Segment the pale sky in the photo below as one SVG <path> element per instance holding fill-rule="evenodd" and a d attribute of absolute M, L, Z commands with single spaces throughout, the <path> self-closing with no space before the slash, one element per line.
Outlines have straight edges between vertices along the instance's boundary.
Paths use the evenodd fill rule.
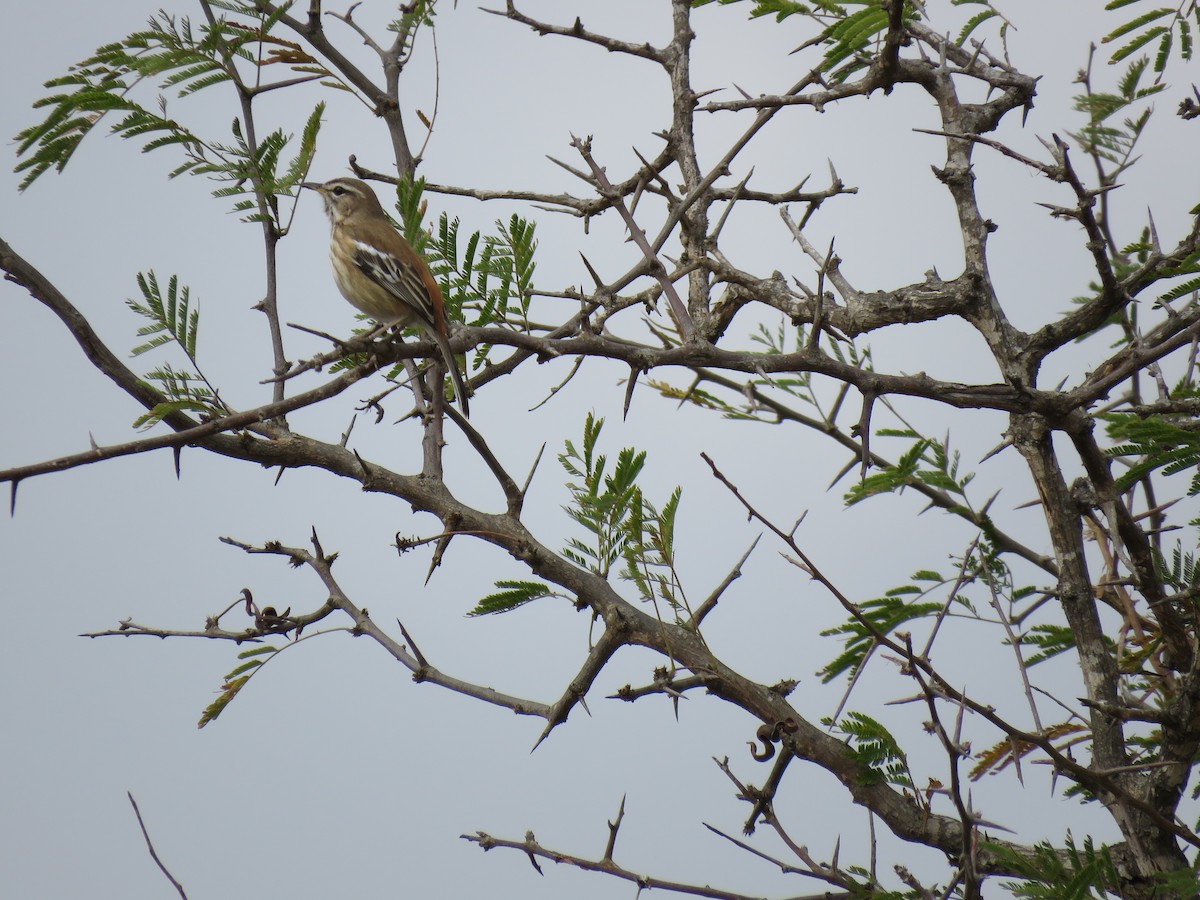
<path fill-rule="evenodd" d="M 210 897 L 633 897 L 632 885 L 550 864 L 539 878 L 520 853 L 481 851 L 458 836 L 479 830 L 517 840 L 531 829 L 544 846 L 598 858 L 623 795 L 627 805 L 616 860 L 646 874 L 773 896 L 820 892 L 820 883 L 783 875 L 705 830 L 704 821 L 737 836 L 747 812 L 711 759 L 728 756 L 744 779 L 761 784 L 768 771 L 746 752 L 757 722 L 699 693 L 683 702 L 678 721 L 659 697 L 629 705 L 603 698 L 626 683 L 646 684 L 660 659 L 626 650 L 566 724 L 531 755 L 542 724 L 412 680 L 375 645 L 335 633 L 276 659 L 212 726 L 194 727 L 239 650 L 222 642 L 77 637 L 130 617 L 141 624 L 195 629 L 249 586 L 260 603 L 309 610 L 324 598 L 314 575 L 219 543 L 219 536 L 302 545 L 315 526 L 349 594 L 384 624 L 400 618 L 428 658 L 445 672 L 544 702 L 557 698 L 587 652 L 587 618 L 556 600 L 503 617 L 463 618 L 495 580 L 525 574 L 503 553 L 458 540 L 426 588 L 427 549 L 396 559 L 394 536 L 430 533 L 435 520 L 312 471 L 269 472 L 188 450 L 177 482 L 169 451 L 123 459 L 22 483 L 15 518 L 0 518 L 6 626 L 0 639 L 0 689 L 9 721 L 0 762 L 0 882 L 7 897 L 173 897 L 148 855 L 124 792 L 136 796 L 160 856 L 194 899 Z M 548 442 L 527 514 L 545 543 L 561 547 L 572 534 L 557 456 L 591 410 L 607 417 L 604 448 L 644 447 L 657 503 L 684 484 L 679 551 L 688 596 L 704 598 L 758 535 L 698 457 L 707 452 L 783 525 L 809 513 L 798 535 L 809 552 L 850 595 L 867 600 L 962 551 L 971 536 L 956 522 L 907 496 L 841 510 L 842 485 L 826 490 L 846 457 L 813 434 L 723 421 L 640 390 L 624 423 L 622 368 L 596 364 L 541 409 L 529 413 L 569 371 L 561 360 L 492 386 L 472 399 L 473 420 L 512 471 L 523 474 Z M 67 168 L 17 195 L 14 144 L 0 172 L 0 236 L 54 280 L 119 355 L 134 347 L 139 320 L 125 308 L 139 270 L 178 274 L 202 304 L 200 355 L 237 407 L 265 401 L 269 358 L 264 317 L 249 308 L 262 295 L 258 227 L 239 223 L 201 179 L 166 180 L 178 159 L 93 134 Z M 653 65 L 534 33 L 463 3 L 438 15 L 439 116 L 421 173 L 436 182 L 581 193 L 587 188 L 545 158 L 571 159 L 570 134 L 590 134 L 614 181 L 655 150 L 668 99 Z M 910 129 L 937 126 L 929 100 L 911 90 L 781 118 L 737 165 L 738 180 L 754 164 L 760 189 L 826 183 L 829 159 L 860 195 L 830 203 L 813 222 L 811 240 L 821 247 L 835 234 L 845 274 L 867 291 L 958 272 L 960 253 L 949 202 L 928 169 L 945 155 L 939 141 Z M 58 321 L 19 288 L 0 285 L 0 468 L 128 440 L 139 409 L 90 367 Z M 815 720 L 834 711 L 845 684 L 821 687 L 814 673 L 839 650 L 816 635 L 843 620 L 834 602 L 782 560 L 767 538 L 709 622 L 707 639 L 726 660 L 762 682 L 800 678 L 796 705 Z M 978 156 L 984 211 L 997 221 L 994 272 L 1016 323 L 1026 328 L 1064 310 L 1088 280 L 1081 238 L 1033 204 L 1062 197 L 1008 160 Z M 0 34 L 0 131 L 10 136 L 36 120 L 42 82 L 139 26 L 157 7 L 132 0 L 96 4 L 57 1 L 13 7 Z M 1051 4 L 1012 2 L 1010 52 L 1019 69 L 1046 76 L 1024 132 L 1014 115 L 1000 136 L 1034 155 L 1041 137 L 1079 127 L 1069 108 L 1073 76 L 1108 19 L 1083 26 Z M 800 23 L 745 22 L 746 5 L 697 12 L 696 87 L 783 91 L 813 62 L 786 55 L 809 35 Z M 538 286 L 557 290 L 586 281 L 580 250 L 604 273 L 623 272 L 637 257 L 614 220 L 595 221 L 586 237 L 578 221 L 513 204 L 489 205 L 429 195 L 430 215 L 461 215 L 465 232 L 518 212 L 539 220 Z M 284 320 L 346 334 L 354 321 L 326 271 L 327 225 L 314 197 L 305 197 L 281 253 Z M 866 864 L 866 816 L 823 771 L 794 765 L 778 812 L 817 857 Z M 875 334 L 876 368 L 991 380 L 982 343 L 961 324 Z M 991 820 L 1022 825 L 1021 839 L 1054 839 L 1104 820 L 1034 787 L 1019 793 L 1003 777 L 973 786 L 975 802 Z M 386 135 L 361 107 L 334 97 L 312 176 L 342 175 L 350 152 L 369 168 L 387 168 Z M 744 269 L 812 279 L 812 269 L 772 212 L 733 219 L 726 249 Z M 527 12 L 658 44 L 668 36 L 667 3 L 537 3 Z M 1157 174 L 1185 157 L 1167 101 L 1148 140 L 1167 146 L 1158 169 L 1134 170 L 1117 202 L 1152 210 L 1163 232 L 1179 226 L 1188 206 Z M 850 704 L 877 714 L 932 757 L 929 774 L 943 776 L 940 750 L 903 711 L 877 704 L 912 692 L 891 668 L 876 666 Z M 1002 419 L 908 404 L 904 413 L 939 437 L 948 428 L 968 467 L 999 441 Z M 1005 486 L 997 515 L 1042 543 L 1042 526 L 1014 456 L 981 470 L 978 502 Z M 958 657 L 947 643 L 939 662 L 978 688 L 1013 671 L 1003 649 L 974 646 L 965 628 Z M 357 422 L 358 445 L 405 472 L 420 463 L 416 430 Z M 495 509 L 500 498 L 461 438 L 452 437 L 446 476 L 465 500 Z M 292 422 L 334 441 L 378 380 Z M 170 109 L 224 135 L 234 108 L 218 88 Z M 406 93 L 411 110 L 434 108 L 431 47 L 425 36 Z M 706 121 L 700 138 L 711 160 L 745 124 L 730 117 Z M 935 852 L 901 848 L 885 836 L 881 858 L 942 874 Z M 275 111 L 287 131 L 299 131 L 308 107 L 285 99 Z M 291 359 L 324 349 L 314 337 L 288 335 Z M 389 18 L 392 5 L 366 2 L 356 16 L 365 25 Z M 1077 371 L 1078 358 L 1051 361 L 1046 382 Z M 193 3 L 164 1 L 169 12 L 201 18 Z M 762 827 L 758 847 L 784 852 Z M 133 359 L 143 370 L 170 357 Z"/>

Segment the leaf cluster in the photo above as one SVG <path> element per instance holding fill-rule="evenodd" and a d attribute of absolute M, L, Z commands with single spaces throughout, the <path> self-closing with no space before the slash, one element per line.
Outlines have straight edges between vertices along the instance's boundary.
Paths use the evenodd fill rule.
<path fill-rule="evenodd" d="M 990 0 L 952 0 L 952 6 L 983 6 L 983 9 L 971 15 L 967 22 L 962 26 L 956 39 L 956 43 L 960 46 L 965 45 L 970 37 L 984 23 L 993 19 L 1000 19 L 998 36 L 1003 46 L 1006 41 L 1011 23 L 991 4 Z"/>
<path fill-rule="evenodd" d="M 828 683 L 844 673 L 856 674 L 872 653 L 880 636 L 890 635 L 906 623 L 931 616 L 943 609 L 944 603 L 924 599 L 933 589 L 944 584 L 945 580 L 935 572 L 921 571 L 912 576 L 915 582 L 890 589 L 881 597 L 865 601 L 856 605 L 856 614 L 841 625 L 822 631 L 821 636 L 839 636 L 844 638 L 843 651 L 818 671 L 823 682 Z"/>
<path fill-rule="evenodd" d="M 1074 108 L 1087 116 L 1087 124 L 1077 132 L 1069 133 L 1084 151 L 1107 161 L 1117 167 L 1114 176 L 1130 164 L 1136 144 L 1143 134 L 1152 114 L 1152 108 L 1147 105 L 1139 112 L 1126 118 L 1119 124 L 1113 124 L 1114 117 L 1164 90 L 1166 85 L 1158 82 L 1144 87 L 1142 81 L 1149 65 L 1147 57 L 1141 57 L 1130 62 L 1116 86 L 1116 91 L 1089 92 L 1074 97 Z"/>
<path fill-rule="evenodd" d="M 616 567 L 621 577 L 633 583 L 642 601 L 656 603 L 661 599 L 678 615 L 688 608 L 675 568 L 675 525 L 682 491 L 677 487 L 660 510 L 646 498 L 636 482 L 645 465 L 646 453 L 626 447 L 619 452 L 614 466 L 610 470 L 608 457 L 597 450 L 604 420 L 588 414 L 579 446 L 568 439 L 558 461 L 572 480 L 566 484 L 572 498 L 564 508 L 570 518 L 583 527 L 586 537 L 571 538 L 562 553 L 572 562 L 608 579 Z M 507 612 L 546 596 L 562 596 L 541 581 L 497 580 L 498 591 L 480 599 L 470 616 Z"/>
<path fill-rule="evenodd" d="M 137 330 L 138 336 L 151 338 L 130 351 L 132 356 L 138 356 L 165 345 L 173 343 L 178 346 L 196 371 L 176 369 L 168 363 L 146 373 L 145 378 L 155 382 L 165 399 L 135 420 L 134 427 L 148 428 L 175 411 L 188 411 L 214 416 L 225 408 L 216 391 L 199 370 L 197 359 L 197 348 L 199 329 L 199 309 L 192 305 L 189 288 L 180 284 L 176 275 L 170 276 L 164 292 L 155 272 L 138 273 L 137 282 L 142 296 L 141 300 L 130 299 L 126 301 L 129 308 L 150 322 Z"/>
<path fill-rule="evenodd" d="M 493 235 L 476 230 L 463 239 L 460 219 L 443 213 L 433 234 L 424 224 L 428 205 L 424 195 L 425 179 L 400 179 L 396 187 L 399 229 L 411 246 L 428 257 L 432 271 L 439 283 L 451 318 L 480 326 L 502 321 L 518 320 L 527 316 L 533 288 L 537 243 L 534 223 L 515 214 L 506 222 L 497 219 Z"/>
<path fill-rule="evenodd" d="M 579 449 L 570 439 L 565 442 L 565 450 L 557 458 L 571 480 L 566 484 L 572 500 L 564 508 L 570 518 L 583 527 L 587 534 L 586 538 L 572 538 L 562 552 L 570 561 L 608 579 L 614 565 L 622 559 L 642 497 L 636 481 L 644 466 L 646 454 L 628 447 L 621 450 L 611 471 L 608 467 L 608 458 L 597 449 L 604 421 L 589 413 Z"/>
<path fill-rule="evenodd" d="M 1038 843 L 1027 852 L 1019 852 L 1003 844 L 987 842 L 986 847 L 1006 869 L 1018 873 L 1021 881 L 1004 883 L 1004 887 L 1017 897 L 1045 900 L 1089 900 L 1121 895 L 1121 885 L 1111 856 L 1105 847 L 1096 848 L 1090 836 L 1085 838 L 1082 848 L 1078 847 L 1069 832 L 1064 847 L 1056 848 L 1047 842 Z"/>
<path fill-rule="evenodd" d="M 496 220 L 496 233 L 484 235 L 481 231 L 473 231 L 460 250 L 460 220 L 443 214 L 431 250 L 435 260 L 434 270 L 450 308 L 460 312 L 465 321 L 468 310 L 473 314 L 468 324 L 484 325 L 496 322 L 520 323 L 526 327 L 535 268 L 534 254 L 537 247 L 534 223 L 515 214 L 507 222 Z"/>
<path fill-rule="evenodd" d="M 498 580 L 494 583 L 499 590 L 480 599 L 477 605 L 467 614 L 473 617 L 508 612 L 535 600 L 550 596 L 560 596 L 547 585 L 541 582 L 518 580 Z"/>
<path fill-rule="evenodd" d="M 770 16 L 779 22 L 796 15 L 810 18 L 821 26 L 819 34 L 803 46 L 818 44 L 824 47 L 821 67 L 833 83 L 843 82 L 855 73 L 869 67 L 877 55 L 889 22 L 889 14 L 885 0 L 813 0 L 806 2 L 791 0 L 754 0 L 749 16 L 755 18 Z M 903 21 L 913 21 L 920 16 L 919 3 L 903 0 Z M 692 0 L 695 7 L 706 5 L 714 0 Z M 721 5 L 730 5 L 744 0 L 716 0 Z"/>
<path fill-rule="evenodd" d="M 279 651 L 278 647 L 267 645 L 240 652 L 236 658 L 244 661 L 224 676 L 224 680 L 218 697 L 203 710 L 201 717 L 197 724 L 197 728 L 203 728 L 217 718 L 245 686 L 257 671 Z"/>
<path fill-rule="evenodd" d="M 1186 0 L 1175 7 L 1161 7 L 1139 14 L 1111 30 L 1102 40 L 1103 44 L 1120 43 L 1110 58 L 1110 64 L 1118 63 L 1156 40 L 1158 44 L 1154 62 L 1154 71 L 1160 75 L 1165 72 L 1177 40 L 1180 59 L 1190 61 L 1193 53 L 1193 23 L 1200 29 L 1200 4 L 1195 0 Z M 1144 0 L 1111 0 L 1104 8 L 1111 11 L 1133 7 Z"/>
<path fill-rule="evenodd" d="M 1163 475 L 1192 472 L 1187 492 L 1188 496 L 1200 495 L 1200 432 L 1194 418 L 1169 417 L 1164 415 L 1142 416 L 1135 413 L 1109 413 L 1102 416 L 1109 436 L 1118 443 L 1107 451 L 1111 456 L 1127 458 L 1129 466 L 1117 479 L 1117 488 L 1126 490 L 1160 469 Z"/>
<path fill-rule="evenodd" d="M 142 142 L 142 153 L 173 146 L 184 158 L 169 174 L 173 178 L 185 173 L 204 175 L 224 183 L 215 196 L 253 195 L 238 201 L 234 209 L 250 213 L 251 220 L 276 219 L 275 196 L 290 194 L 304 178 L 313 157 L 324 104 L 319 104 L 309 116 L 294 157 L 284 165 L 281 154 L 293 137 L 277 129 L 256 143 L 247 140 L 241 118 L 232 120 L 232 142 L 217 141 L 199 134 L 169 112 L 168 92 L 181 99 L 217 85 L 232 84 L 247 102 L 272 88 L 322 78 L 327 86 L 344 86 L 298 44 L 270 34 L 287 6 L 267 14 L 248 3 L 226 2 L 212 4 L 250 21 L 221 17 L 194 27 L 189 19 L 161 12 L 150 19 L 146 27 L 117 42 L 104 45 L 64 75 L 44 84 L 54 92 L 36 102 L 33 107 L 48 110 L 46 118 L 16 135 L 20 160 L 15 169 L 26 173 L 21 184 L 22 190 L 50 169 L 63 170 L 84 138 L 104 122 L 110 122 L 109 133 Z M 263 69 L 281 63 L 299 77 L 272 84 L 261 83 Z M 144 83 L 154 84 L 160 93 L 145 101 L 137 97 Z M 237 66 L 248 66 L 254 78 L 244 80 Z"/>
<path fill-rule="evenodd" d="M 909 789 L 913 789 L 913 779 L 906 755 L 895 738 L 881 723 L 864 713 L 852 711 L 842 716 L 836 723 L 828 719 L 823 720 L 824 724 L 847 737 L 847 750 L 854 759 L 867 768 L 868 773 L 863 782 L 869 784 L 885 783 Z"/>
<path fill-rule="evenodd" d="M 848 490 L 844 498 L 846 506 L 852 506 L 870 497 L 881 494 L 900 492 L 906 487 L 919 483 L 965 498 L 967 486 L 975 476 L 971 473 L 960 474 L 960 455 L 958 451 L 951 451 L 948 438 L 937 441 L 907 429 L 880 429 L 876 434 L 881 437 L 895 437 L 911 441 L 909 448 L 892 464 L 863 478 Z"/>
<path fill-rule="evenodd" d="M 585 529 L 587 538 L 572 538 L 562 553 L 571 561 L 607 578 L 618 562 L 623 563 L 620 575 L 633 583 L 643 601 L 656 602 L 662 598 L 676 613 L 687 608 L 675 569 L 674 537 L 681 490 L 677 487 L 660 510 L 647 499 L 636 482 L 644 467 L 646 454 L 627 447 L 618 452 L 615 464 L 610 471 L 607 457 L 597 451 L 598 443 L 604 420 L 588 415 L 580 448 L 568 440 L 558 460 L 572 480 L 567 485 L 572 501 L 564 508 L 571 518 Z"/>

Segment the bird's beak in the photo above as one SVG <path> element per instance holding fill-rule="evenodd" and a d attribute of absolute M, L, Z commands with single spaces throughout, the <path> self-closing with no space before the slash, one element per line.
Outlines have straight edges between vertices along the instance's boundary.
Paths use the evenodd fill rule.
<path fill-rule="evenodd" d="M 323 185 L 318 183 L 309 182 L 301 183 L 300 187 L 316 191 L 319 193 L 323 191 Z"/>

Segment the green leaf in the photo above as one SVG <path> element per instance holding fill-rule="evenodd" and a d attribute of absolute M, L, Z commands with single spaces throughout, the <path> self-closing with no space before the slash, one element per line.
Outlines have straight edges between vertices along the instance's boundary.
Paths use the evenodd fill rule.
<path fill-rule="evenodd" d="M 1101 43 L 1109 43 L 1149 23 L 1165 16 L 1174 14 L 1175 10 L 1168 8 L 1160 8 L 1143 14 L 1113 30 L 1101 40 Z"/>
<path fill-rule="evenodd" d="M 907 757 L 894 737 L 880 722 L 864 713 L 851 711 L 846 713 L 836 724 L 827 719 L 823 722 L 848 737 L 847 745 L 850 755 L 867 769 L 867 774 L 861 777 L 864 784 L 886 783 L 909 789 L 913 788 L 913 779 L 907 763 Z"/>
<path fill-rule="evenodd" d="M 1160 295 L 1160 301 L 1171 301 L 1183 298 L 1200 290 L 1200 278 L 1196 278 L 1179 284 Z"/>
<path fill-rule="evenodd" d="M 256 672 L 281 649 L 267 644 L 252 650 L 240 652 L 237 657 L 247 661 L 226 674 L 217 699 L 205 708 L 197 724 L 197 728 L 203 728 L 211 722 L 215 721 L 246 685 Z M 261 660 L 253 657 L 264 656 Z"/>
<path fill-rule="evenodd" d="M 972 33 L 984 22 L 998 15 L 995 10 L 989 8 L 978 13 L 971 17 L 960 31 L 957 40 L 958 46 L 963 46 Z"/>
<path fill-rule="evenodd" d="M 177 412 L 189 411 L 201 413 L 210 413 L 212 409 L 211 405 L 197 400 L 183 399 L 158 403 L 150 410 L 135 419 L 133 423 L 133 427 L 140 430 L 145 430 L 157 424 L 163 419 Z"/>
<path fill-rule="evenodd" d="M 539 582 L 506 580 L 499 580 L 494 583 L 501 590 L 483 597 L 468 614 L 473 617 L 508 612 L 534 600 L 555 595 L 554 591 L 547 585 Z"/>
<path fill-rule="evenodd" d="M 853 617 L 842 625 L 821 632 L 822 636 L 845 636 L 844 651 L 818 671 L 823 683 L 828 683 L 844 673 L 857 671 L 875 645 L 875 634 L 888 635 L 903 624 L 937 613 L 944 607 L 942 603 L 926 601 L 922 602 L 905 602 L 900 596 L 885 596 L 859 604 L 858 613 L 865 622 Z M 917 589 L 923 594 L 925 589 Z"/>
<path fill-rule="evenodd" d="M 1126 58 L 1157 37 L 1167 31 L 1166 26 L 1157 26 L 1138 36 L 1115 52 L 1110 59 L 1109 63 L 1114 64 Z"/>
<path fill-rule="evenodd" d="M 1029 850 L 1016 850 L 1008 845 L 983 841 L 984 847 L 1000 861 L 1003 871 L 1014 872 L 1023 881 L 1002 883 L 1003 887 L 1017 897 L 1045 900 L 1088 900 L 1123 894 L 1123 888 L 1107 848 L 1096 849 L 1090 836 L 1085 839 L 1082 850 L 1076 846 L 1068 831 L 1065 847 L 1057 848 L 1046 842 L 1039 843 Z"/>
<path fill-rule="evenodd" d="M 177 275 L 170 275 L 165 295 L 160 286 L 156 274 L 152 271 L 137 274 L 137 282 L 145 304 L 130 299 L 125 302 L 133 311 L 150 320 L 151 324 L 139 328 L 137 333 L 141 336 L 159 335 L 155 340 L 135 347 L 131 353 L 135 357 L 169 341 L 177 342 L 190 360 L 195 362 L 198 337 L 199 311 L 191 308 L 190 294 L 187 286 L 180 287 Z"/>
<path fill-rule="evenodd" d="M 1018 638 L 1019 645 L 1036 648 L 1037 652 L 1024 658 L 1025 666 L 1032 666 L 1075 649 L 1076 644 L 1074 634 L 1069 627 L 1047 624 L 1033 626 L 1030 630 Z"/>
<path fill-rule="evenodd" d="M 318 103 L 308 117 L 304 127 L 296 154 L 289 164 L 284 177 L 281 181 L 279 187 L 285 190 L 289 190 L 299 185 L 307 175 L 316 152 L 317 142 L 323 116 L 326 106 L 324 101 Z"/>
<path fill-rule="evenodd" d="M 245 81 L 265 90 L 278 85 L 262 84 L 261 69 L 282 62 L 305 77 L 333 75 L 297 44 L 268 34 L 291 4 L 286 2 L 267 15 L 251 4 L 226 3 L 225 7 L 240 20 L 218 19 L 194 29 L 189 19 L 160 12 L 149 20 L 147 27 L 117 42 L 103 45 L 63 77 L 46 82 L 47 89 L 60 89 L 35 103 L 35 108 L 49 110 L 44 120 L 18 133 L 18 172 L 26 172 L 22 190 L 50 168 L 63 169 L 83 139 L 113 113 L 124 114 L 108 130 L 126 139 L 144 139 L 143 153 L 174 146 L 185 158 L 171 170 L 171 176 L 200 173 L 237 186 L 241 193 L 273 195 L 287 192 L 311 160 L 316 132 L 311 118 L 301 150 L 289 171 L 290 184 L 278 174 L 280 151 L 288 139 L 278 132 L 268 135 L 257 150 L 248 145 L 238 126 L 232 146 L 205 140 L 167 112 L 167 99 L 162 95 L 143 101 L 139 94 L 154 85 L 181 98 L 231 80 L 237 64 L 261 70 Z M 261 208 L 249 220 L 271 219 L 272 209 Z"/>
<path fill-rule="evenodd" d="M 1173 41 L 1172 32 L 1168 30 L 1163 35 L 1160 41 L 1158 53 L 1156 54 L 1154 67 L 1155 71 L 1161 73 L 1165 71 L 1168 62 Z"/>

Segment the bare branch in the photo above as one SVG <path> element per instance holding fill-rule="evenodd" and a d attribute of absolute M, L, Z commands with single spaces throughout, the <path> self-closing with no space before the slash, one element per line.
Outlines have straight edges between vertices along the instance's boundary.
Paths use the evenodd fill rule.
<path fill-rule="evenodd" d="M 530 17 L 518 11 L 513 0 L 506 0 L 505 10 L 484 9 L 485 12 L 504 17 L 528 26 L 542 36 L 555 35 L 570 37 L 600 46 L 611 52 L 617 52 L 662 63 L 665 53 L 647 43 L 636 44 L 586 30 L 578 16 L 571 26 L 563 26 L 553 25 Z"/>
<path fill-rule="evenodd" d="M 131 793 L 127 791 L 127 796 L 134 810 L 140 828 L 147 845 L 151 857 L 160 870 L 171 883 L 183 900 L 187 900 L 187 896 L 182 885 L 178 882 L 161 861 L 153 845 L 137 804 Z"/>

